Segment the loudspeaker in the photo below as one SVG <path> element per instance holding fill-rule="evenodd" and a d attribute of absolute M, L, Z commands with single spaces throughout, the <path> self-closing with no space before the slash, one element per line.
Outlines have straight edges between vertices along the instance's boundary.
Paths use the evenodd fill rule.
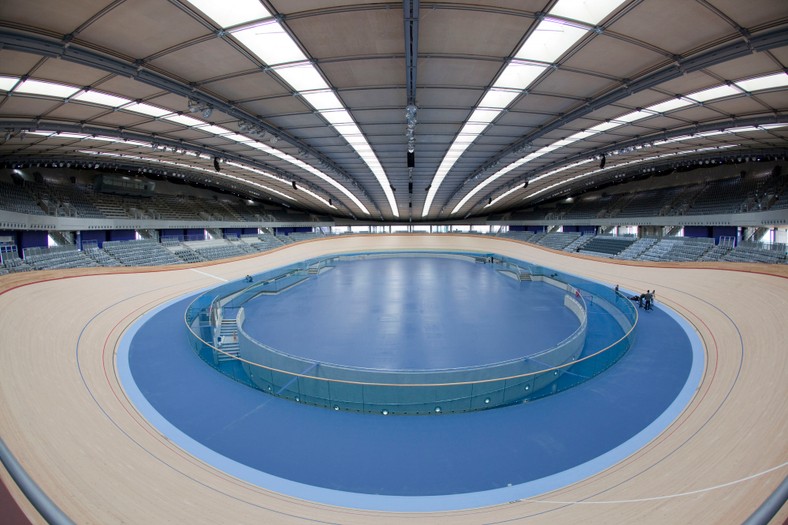
<path fill-rule="evenodd" d="M 413 192 L 413 182 L 409 182 L 408 185 L 409 190 L 409 194 L 412 194 Z"/>
<path fill-rule="evenodd" d="M 526 189 L 528 187 L 529 181 L 525 181 L 525 182 L 522 189 Z"/>
<path fill-rule="evenodd" d="M 292 186 L 294 190 L 298 190 L 297 189 L 296 181 L 292 181 Z"/>
<path fill-rule="evenodd" d="M 407 152 L 407 168 L 411 168 L 415 167 L 415 152 Z"/>
<path fill-rule="evenodd" d="M 604 155 L 602 155 L 599 168 L 602 169 L 605 167 L 606 163 L 606 156 Z"/>
<path fill-rule="evenodd" d="M 213 160 L 213 166 L 216 172 L 220 172 L 221 170 L 218 157 L 214 157 Z"/>

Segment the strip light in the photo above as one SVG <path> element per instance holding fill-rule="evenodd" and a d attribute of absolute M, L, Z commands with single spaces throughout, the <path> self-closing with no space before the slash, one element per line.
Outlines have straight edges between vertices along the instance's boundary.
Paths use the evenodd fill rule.
<path fill-rule="evenodd" d="M 298 200 L 273 188 L 224 172 L 218 173 L 211 169 L 207 169 L 200 166 L 149 157 L 111 152 L 105 152 L 94 150 L 79 150 L 79 153 L 93 156 L 102 157 L 118 158 L 128 160 L 140 161 L 146 163 L 161 164 L 194 171 L 199 171 L 208 173 L 214 176 L 218 176 L 260 188 L 267 192 L 273 193 L 292 201 Z M 246 170 L 258 172 L 258 170 L 251 169 L 238 164 L 233 164 Z"/>
<path fill-rule="evenodd" d="M 777 73 L 758 77 L 736 81 L 726 84 L 715 86 L 689 94 L 679 98 L 672 98 L 645 108 L 630 112 L 588 129 L 574 134 L 564 139 L 559 140 L 507 165 L 480 183 L 468 192 L 452 210 L 452 214 L 457 214 L 466 203 L 487 186 L 512 170 L 532 160 L 552 151 L 593 135 L 661 114 L 698 103 L 706 103 L 759 90 L 783 88 L 788 87 L 788 73 Z M 674 137 L 671 141 L 678 141 Z"/>
<path fill-rule="evenodd" d="M 79 152 L 84 154 L 106 156 L 135 160 L 142 160 L 148 162 L 175 166 L 209 173 L 213 176 L 220 176 L 256 186 L 268 192 L 274 193 L 290 200 L 298 200 L 277 190 L 250 180 L 245 179 L 226 173 L 217 173 L 213 170 L 194 165 L 169 161 L 161 159 L 118 153 L 103 152 L 94 150 L 80 150 Z M 28 131 L 28 134 L 50 138 L 67 138 L 83 140 L 92 140 L 135 145 L 143 147 L 154 147 L 152 143 L 125 140 L 113 137 L 51 131 L 47 130 Z M 290 183 L 285 179 L 261 170 L 235 162 L 227 162 L 228 165 L 266 177 L 282 183 Z M 331 208 L 336 209 L 334 205 L 324 198 L 308 189 L 300 186 L 300 190 Z M 211 156 L 184 151 L 183 154 L 191 154 L 205 160 L 210 160 Z"/>
<path fill-rule="evenodd" d="M 422 211 L 422 218 L 428 215 L 434 199 L 445 177 L 465 150 L 480 136 L 491 122 L 554 63 L 592 30 L 592 26 L 600 21 L 621 4 L 625 0 L 559 0 L 546 17 L 539 21 L 534 30 L 514 54 L 513 59 L 505 66 L 492 86 L 487 91 L 468 121 L 469 123 L 479 108 L 488 108 L 489 112 L 485 125 L 471 133 L 463 133 L 464 128 L 449 148 L 433 178 Z M 475 194 L 491 182 L 484 181 L 472 191 Z M 484 106 L 492 102 L 498 104 L 491 106 Z M 456 213 L 459 209 L 460 205 L 451 212 Z M 500 175 L 512 170 L 515 166 L 510 168 Z M 458 139 L 464 142 L 458 144 Z"/>
<path fill-rule="evenodd" d="M 637 164 L 641 164 L 646 162 L 684 155 L 701 153 L 713 151 L 720 151 L 736 147 L 738 144 L 725 145 L 687 150 L 662 154 L 640 159 L 633 160 L 602 168 L 579 174 L 564 180 L 559 181 L 551 185 L 541 189 L 523 198 L 531 198 L 541 193 L 581 178 L 587 177 L 596 174 L 614 169 Z"/>
<path fill-rule="evenodd" d="M 367 165 L 382 188 L 393 215 L 399 218 L 399 211 L 389 179 L 378 158 L 365 138 L 360 132 L 353 118 L 325 80 L 316 66 L 311 62 L 288 32 L 284 26 L 267 11 L 267 16 L 262 16 L 260 11 L 251 12 L 245 17 L 225 21 L 224 7 L 219 7 L 219 3 L 206 0 L 186 0 L 224 29 L 229 29 L 232 25 L 239 26 L 234 29 L 230 29 L 229 33 L 290 86 L 345 139 Z M 371 214 L 354 196 L 353 201 L 366 215 Z M 348 134 L 346 125 L 353 125 L 352 132 Z M 242 25 L 260 19 L 250 25 Z M 348 194 L 347 190 L 342 189 L 343 193 Z"/>
<path fill-rule="evenodd" d="M 669 139 L 652 142 L 653 146 L 659 146 L 672 143 L 728 134 L 755 132 L 788 127 L 788 123 L 777 123 L 754 126 L 744 126 L 675 137 Z M 524 197 L 523 199 L 531 198 L 545 191 L 567 183 L 582 177 L 607 171 L 621 167 L 650 161 L 672 156 L 687 154 L 683 152 L 671 152 L 611 165 L 560 181 Z M 546 173 L 529 180 L 528 183 L 534 183 L 564 171 L 590 162 L 595 159 L 587 159 L 582 161 L 570 164 Z M 706 151 L 712 151 L 722 148 L 734 147 L 737 145 L 726 145 L 686 150 L 690 153 L 696 153 Z M 485 208 L 490 207 L 520 188 L 519 184 L 514 188 L 509 190 L 487 204 Z"/>
<path fill-rule="evenodd" d="M 231 130 L 202 121 L 186 115 L 182 115 L 167 109 L 144 103 L 138 103 L 115 94 L 92 90 L 85 90 L 80 87 L 59 83 L 29 79 L 20 83 L 20 77 L 0 76 L 0 91 L 7 91 L 74 100 L 126 111 L 172 122 L 257 149 L 300 168 L 323 180 L 344 194 L 364 213 L 370 215 L 369 211 L 357 197 L 336 180 L 310 165 L 277 149 L 243 135 L 235 133 Z M 53 132 L 27 132 L 34 135 L 47 136 L 54 135 L 64 138 L 91 138 L 97 140 L 116 142 L 145 147 L 151 147 L 151 143 L 78 134 L 72 134 Z M 321 197 L 315 196 L 320 200 L 324 201 Z"/>

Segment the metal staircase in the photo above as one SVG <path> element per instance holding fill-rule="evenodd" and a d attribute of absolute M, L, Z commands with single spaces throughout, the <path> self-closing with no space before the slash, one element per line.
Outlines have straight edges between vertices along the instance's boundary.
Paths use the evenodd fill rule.
<path fill-rule="evenodd" d="M 237 325 L 235 318 L 223 318 L 219 329 L 219 333 L 217 340 L 217 347 L 223 352 L 217 352 L 217 360 L 220 362 L 229 361 L 239 357 L 239 349 Z M 218 338 L 222 338 L 219 344 Z"/>

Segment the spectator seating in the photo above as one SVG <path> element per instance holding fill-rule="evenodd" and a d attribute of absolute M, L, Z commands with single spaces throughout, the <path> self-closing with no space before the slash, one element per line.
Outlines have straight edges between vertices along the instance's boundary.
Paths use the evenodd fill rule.
<path fill-rule="evenodd" d="M 31 248 L 25 250 L 25 262 L 33 268 L 37 270 L 88 267 L 94 267 L 100 265 L 74 246 L 60 246 L 49 248 Z"/>
<path fill-rule="evenodd" d="M 580 237 L 580 233 L 576 232 L 553 232 L 545 235 L 536 242 L 540 245 L 557 250 L 563 250 L 568 245 L 579 237 Z"/>
<path fill-rule="evenodd" d="M 727 254 L 719 260 L 733 262 L 753 262 L 758 263 L 781 264 L 788 263 L 785 251 L 770 250 L 754 247 L 744 245 L 735 247 Z"/>
<path fill-rule="evenodd" d="M 24 188 L 19 186 L 4 183 L 0 183 L 0 208 L 13 212 L 34 215 L 46 215 L 45 211 L 39 206 L 31 193 Z"/>
<path fill-rule="evenodd" d="M 166 248 L 156 241 L 147 240 L 121 241 L 108 241 L 104 243 L 103 248 L 108 254 L 126 266 L 149 266 L 181 264 L 182 262 Z"/>
<path fill-rule="evenodd" d="M 563 248 L 563 251 L 570 252 L 577 252 L 596 237 L 592 234 L 585 234 L 587 235 L 582 235 Z"/>
<path fill-rule="evenodd" d="M 499 237 L 507 238 L 527 242 L 531 240 L 534 235 L 534 232 L 528 231 L 513 231 L 509 231 L 498 234 Z"/>
<path fill-rule="evenodd" d="M 593 238 L 579 250 L 580 253 L 598 255 L 611 258 L 617 255 L 636 242 L 634 237 L 620 237 L 601 235 Z"/>
<path fill-rule="evenodd" d="M 640 258 L 638 257 L 658 242 L 658 239 L 649 237 L 644 237 L 637 240 L 613 258 L 633 260 Z"/>
<path fill-rule="evenodd" d="M 17 249 L 15 245 L 4 245 L 2 253 L 2 268 L 6 269 L 6 273 L 30 271 L 34 269 L 33 267 L 27 264 L 24 260 L 19 257 Z"/>
<path fill-rule="evenodd" d="M 114 267 L 123 266 L 122 263 L 94 244 L 92 245 L 87 245 L 83 244 L 83 253 L 88 257 L 94 261 L 100 266 L 109 267 Z"/>

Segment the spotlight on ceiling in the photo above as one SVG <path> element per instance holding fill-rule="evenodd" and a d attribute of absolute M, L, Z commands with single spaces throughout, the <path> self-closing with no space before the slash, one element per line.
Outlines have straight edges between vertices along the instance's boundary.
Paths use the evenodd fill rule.
<path fill-rule="evenodd" d="M 213 110 L 212 106 L 204 102 L 199 101 L 195 99 L 189 98 L 187 102 L 189 111 L 192 113 L 201 113 L 203 117 L 207 119 L 211 116 Z"/>

